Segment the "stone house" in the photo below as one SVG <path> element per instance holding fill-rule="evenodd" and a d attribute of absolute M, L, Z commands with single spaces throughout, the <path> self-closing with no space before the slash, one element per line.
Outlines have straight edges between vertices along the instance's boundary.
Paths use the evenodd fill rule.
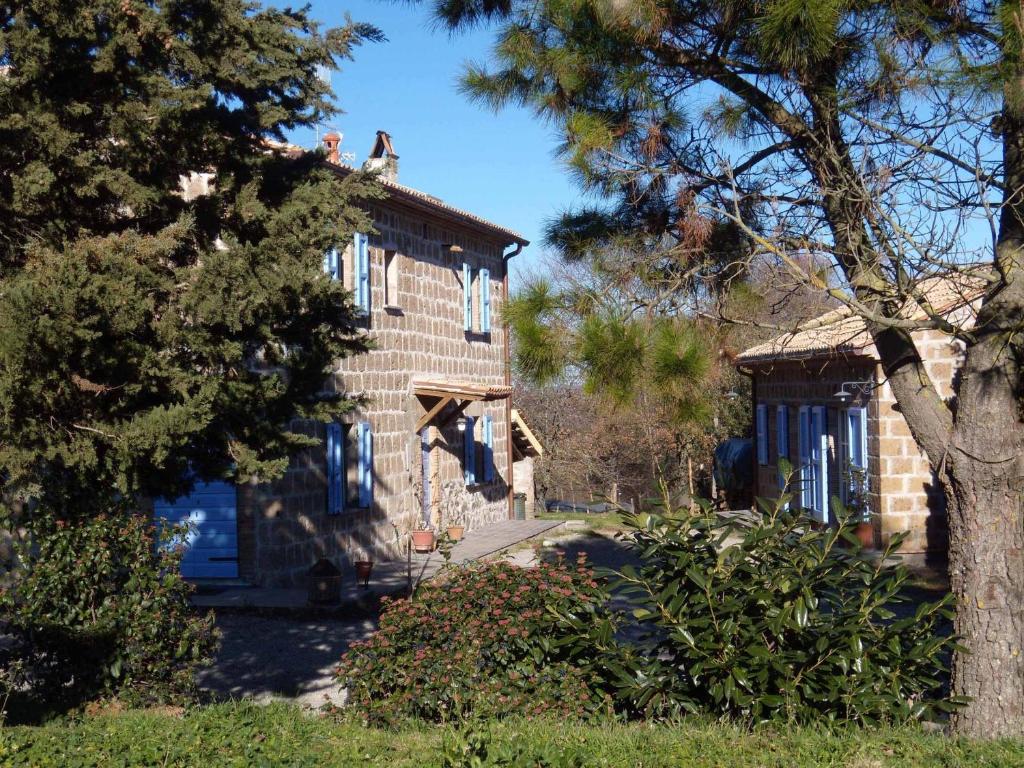
<path fill-rule="evenodd" d="M 877 352 L 861 318 L 842 308 L 805 323 L 795 330 L 741 352 L 734 361 L 739 371 L 751 377 L 754 421 L 754 495 L 775 498 L 786 481 L 779 469 L 779 457 L 787 459 L 793 468 L 788 489 L 795 503 L 820 524 L 835 524 L 832 499 L 838 499 L 872 523 L 875 544 L 883 547 L 896 532 L 909 533 L 901 551 L 908 554 L 944 554 L 948 542 L 943 495 L 927 459 L 912 436 L 884 374 Z M 916 346 L 942 398 L 953 399 L 956 374 L 963 360 L 962 346 L 948 335 L 929 330 L 912 332 Z M 923 288 L 934 311 L 961 328 L 973 324 L 978 291 L 946 278 L 926 281 Z M 921 312 L 908 306 L 907 313 Z"/>
<path fill-rule="evenodd" d="M 511 425 L 509 339 L 497 319 L 508 290 L 508 262 L 528 244 L 519 234 L 397 182 L 398 160 L 387 133 L 379 132 L 366 166 L 378 170 L 388 197 L 369 204 L 375 231 L 360 233 L 325 254 L 324 271 L 350 289 L 376 347 L 367 353 L 338 361 L 328 385 L 343 393 L 363 396 L 367 405 L 334 424 L 303 424 L 299 428 L 322 439 L 322 447 L 299 453 L 280 480 L 259 484 L 200 483 L 188 498 L 155 500 L 154 515 L 171 520 L 191 519 L 196 526 L 181 568 L 187 577 L 233 579 L 266 586 L 304 585 L 309 567 L 322 556 L 334 561 L 386 558 L 401 553 L 410 531 L 421 524 L 439 529 L 457 514 L 468 529 L 511 517 L 513 436 Z M 340 135 L 327 133 L 324 140 L 331 165 L 342 175 L 354 170 L 340 162 Z"/>

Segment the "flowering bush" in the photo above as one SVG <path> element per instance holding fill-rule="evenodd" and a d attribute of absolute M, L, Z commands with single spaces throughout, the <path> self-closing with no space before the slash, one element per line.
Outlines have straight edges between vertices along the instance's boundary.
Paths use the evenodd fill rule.
<path fill-rule="evenodd" d="M 608 595 L 582 557 L 574 569 L 561 561 L 525 570 L 502 562 L 454 570 L 447 582 L 423 585 L 412 600 L 386 601 L 377 633 L 364 642 L 353 643 L 337 670 L 340 684 L 348 689 L 348 704 L 370 723 L 389 723 L 408 717 L 440 722 L 476 717 L 490 718 L 511 714 L 586 718 L 612 709 L 601 668 L 595 663 L 602 651 L 613 652 L 613 624 L 604 610 Z M 594 649 L 595 636 L 608 647 Z M 585 635 L 573 626 L 588 627 Z"/>

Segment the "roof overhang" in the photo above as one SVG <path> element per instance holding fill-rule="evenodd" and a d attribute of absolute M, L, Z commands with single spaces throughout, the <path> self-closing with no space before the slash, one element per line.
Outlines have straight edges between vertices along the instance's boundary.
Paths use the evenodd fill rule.
<path fill-rule="evenodd" d="M 416 429 L 418 433 L 424 426 L 436 421 L 440 427 L 449 422 L 460 414 L 473 402 L 508 399 L 512 392 L 512 387 L 508 385 L 482 384 L 470 382 L 443 380 L 413 380 L 412 385 L 414 395 L 424 401 L 424 414 L 417 420 Z M 454 405 L 454 409 L 449 409 L 449 405 Z M 444 414 L 447 408 L 449 412 Z"/>
<path fill-rule="evenodd" d="M 517 409 L 511 409 L 511 423 L 514 452 L 520 457 L 541 457 L 544 452 L 543 446 L 522 418 Z"/>

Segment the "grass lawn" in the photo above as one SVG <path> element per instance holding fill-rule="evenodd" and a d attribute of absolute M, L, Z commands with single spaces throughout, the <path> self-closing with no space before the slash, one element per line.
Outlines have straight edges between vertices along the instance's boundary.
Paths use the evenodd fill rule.
<path fill-rule="evenodd" d="M 692 720 L 676 725 L 618 725 L 584 726 L 561 722 L 505 721 L 479 730 L 482 740 L 460 738 L 455 730 L 433 727 L 412 727 L 395 731 L 372 729 L 315 716 L 288 705 L 225 704 L 195 709 L 182 716 L 160 711 L 131 711 L 52 723 L 41 727 L 17 727 L 0 730 L 0 766 L 313 766 L 366 766 L 411 767 L 479 765 L 563 768 L 586 766 L 760 768 L 927 766 L 1013 767 L 1024 765 L 1024 742 L 964 743 L 914 729 L 794 728 L 747 730 Z"/>
<path fill-rule="evenodd" d="M 586 523 L 588 528 L 592 530 L 623 530 L 624 526 L 618 513 L 614 512 L 599 513 L 543 511 L 537 513 L 537 518 L 547 520 L 567 520 L 582 521 Z"/>

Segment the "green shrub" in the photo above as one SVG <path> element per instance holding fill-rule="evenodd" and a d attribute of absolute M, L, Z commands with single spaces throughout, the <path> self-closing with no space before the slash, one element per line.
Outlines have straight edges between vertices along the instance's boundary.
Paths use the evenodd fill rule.
<path fill-rule="evenodd" d="M 71 522 L 36 513 L 24 522 L 24 534 L 16 550 L 17 565 L 6 573 L 7 585 L 0 594 L 0 633 L 11 637 L 0 657 L 0 667 L 11 669 L 20 664 L 32 696 L 53 706 L 73 705 L 99 696 L 117 696 L 133 702 L 173 701 L 194 693 L 194 669 L 208 659 L 216 645 L 211 617 L 198 617 L 188 603 L 191 588 L 179 575 L 180 552 L 168 546 L 169 539 L 155 540 L 153 527 L 144 516 L 122 507 L 109 513 Z M 182 530 L 167 530 L 166 537 L 182 534 Z"/>
<path fill-rule="evenodd" d="M 775 504 L 759 500 L 764 513 L 747 520 L 722 516 L 702 508 L 627 518 L 630 540 L 643 559 L 640 568 L 623 567 L 618 587 L 632 600 L 635 616 L 647 630 L 643 648 L 619 670 L 619 695 L 643 714 L 665 715 L 698 712 L 757 720 L 780 718 L 807 721 L 823 718 L 869 722 L 927 716 L 953 706 L 942 698 L 942 681 L 954 639 L 943 633 L 943 621 L 951 617 L 950 597 L 895 615 L 893 609 L 906 601 L 907 569 L 891 560 L 898 539 L 878 558 L 863 553 L 849 527 L 814 529 L 804 516 L 784 510 L 785 497 Z M 844 519 L 842 507 L 836 507 L 837 519 Z"/>
<path fill-rule="evenodd" d="M 428 583 L 418 590 L 413 600 L 386 601 L 377 633 L 367 640 L 353 644 L 343 658 L 338 673 L 340 684 L 348 690 L 348 702 L 355 712 L 371 723 L 392 723 L 406 717 L 441 722 L 473 717 L 490 718 L 513 714 L 532 716 L 544 714 L 582 718 L 610 711 L 611 702 L 594 661 L 597 651 L 611 649 L 613 627 L 604 610 L 608 595 L 581 558 L 575 569 L 560 562 L 526 570 L 502 563 L 455 569 L 444 583 Z M 595 628 L 585 642 L 558 617 L 568 614 Z"/>

